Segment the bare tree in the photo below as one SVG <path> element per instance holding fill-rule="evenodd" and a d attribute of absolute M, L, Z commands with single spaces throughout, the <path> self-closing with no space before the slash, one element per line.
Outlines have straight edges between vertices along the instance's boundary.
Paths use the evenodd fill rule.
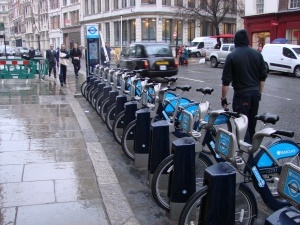
<path fill-rule="evenodd" d="M 175 0 L 175 12 L 177 18 L 181 18 L 184 22 L 193 21 L 209 22 L 213 24 L 216 32 L 216 36 L 220 34 L 219 26 L 224 20 L 224 18 L 231 18 L 235 19 L 237 15 L 243 14 L 243 3 L 238 0 L 190 0 L 186 1 L 180 0 Z"/>

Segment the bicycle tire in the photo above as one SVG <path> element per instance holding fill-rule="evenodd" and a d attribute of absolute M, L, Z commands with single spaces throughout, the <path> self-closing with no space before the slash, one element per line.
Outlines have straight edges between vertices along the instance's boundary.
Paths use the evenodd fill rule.
<path fill-rule="evenodd" d="M 115 120 L 116 114 L 116 108 L 117 104 L 116 102 L 114 103 L 109 107 L 107 111 L 106 116 L 105 122 L 108 129 L 108 130 L 112 132 L 112 128 L 114 120 Z"/>
<path fill-rule="evenodd" d="M 256 216 L 257 218 L 257 203 L 255 197 L 253 193 L 247 185 L 242 182 L 239 186 L 236 197 L 235 211 L 236 209 L 235 218 L 235 225 L 252 225 L 254 222 Z M 202 201 L 201 201 L 206 195 L 208 191 L 209 187 L 206 185 L 197 192 L 191 196 L 185 205 L 181 213 L 179 220 L 178 225 L 183 225 L 198 224 L 198 220 Z M 246 210 L 242 207 L 247 207 Z M 241 218 L 241 213 L 243 214 Z"/>
<path fill-rule="evenodd" d="M 100 117 L 105 124 L 106 113 L 108 108 L 109 101 L 109 97 L 105 99 L 104 99 L 101 104 L 100 113 Z"/>
<path fill-rule="evenodd" d="M 86 100 L 88 100 L 88 95 L 90 90 L 93 85 L 89 83 L 88 83 L 85 89 L 85 94 L 84 92 Z"/>
<path fill-rule="evenodd" d="M 102 98 L 102 97 L 104 93 L 103 92 L 99 94 L 95 104 L 97 114 L 100 116 L 101 104 L 102 100 L 101 102 Z"/>
<path fill-rule="evenodd" d="M 90 90 L 88 94 L 88 100 L 91 105 L 92 105 L 92 96 L 95 92 L 96 90 L 97 92 L 97 87 L 96 87 L 93 85 Z"/>
<path fill-rule="evenodd" d="M 122 137 L 121 143 L 122 149 L 124 153 L 129 159 L 133 161 L 134 159 L 134 136 L 135 132 L 136 120 L 133 120 L 126 126 L 123 132 Z"/>
<path fill-rule="evenodd" d="M 125 122 L 125 111 L 123 111 L 117 115 L 115 119 L 113 124 L 112 129 L 113 136 L 117 143 L 121 145 L 122 136 Z"/>
<path fill-rule="evenodd" d="M 154 172 L 151 184 L 151 190 L 153 198 L 158 205 L 163 209 L 168 212 L 169 212 L 170 208 L 168 193 L 169 175 L 171 171 L 173 166 L 174 156 L 172 153 L 171 155 L 164 159 L 159 165 Z M 198 154 L 196 166 L 196 188 L 197 190 L 201 187 L 203 186 L 203 175 L 204 169 L 208 167 L 209 166 L 213 165 L 213 163 L 208 157 L 208 156 L 203 153 L 198 153 Z M 200 175 L 199 177 L 197 176 Z"/>
<path fill-rule="evenodd" d="M 82 83 L 81 88 L 81 93 L 84 98 L 85 96 L 85 89 L 87 85 L 87 81 L 86 80 Z"/>
<path fill-rule="evenodd" d="M 96 110 L 96 101 L 100 93 L 99 94 L 98 90 L 95 90 L 93 93 L 92 98 L 91 96 L 91 100 L 92 104 L 91 104 L 94 110 Z"/>

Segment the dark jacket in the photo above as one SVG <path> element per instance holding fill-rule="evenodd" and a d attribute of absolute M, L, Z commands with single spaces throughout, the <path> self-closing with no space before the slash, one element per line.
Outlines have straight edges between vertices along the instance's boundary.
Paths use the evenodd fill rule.
<path fill-rule="evenodd" d="M 104 49 L 105 48 L 101 47 L 101 52 L 100 50 L 101 56 L 101 60 L 102 62 L 106 61 Z M 110 56 L 111 48 L 106 46 L 105 46 L 108 56 L 109 60 L 111 60 L 111 54 Z"/>
<path fill-rule="evenodd" d="M 80 59 L 82 56 L 82 55 L 81 51 L 77 48 L 78 49 L 73 48 L 70 52 L 70 56 L 72 59 L 72 63 L 78 63 L 79 62 L 80 64 Z M 79 57 L 79 60 L 75 60 L 74 57 Z"/>
<path fill-rule="evenodd" d="M 30 58 L 34 58 L 35 56 L 35 50 L 34 49 L 30 49 L 29 52 L 29 56 Z"/>
<path fill-rule="evenodd" d="M 235 46 L 235 50 L 228 55 L 226 59 L 223 71 L 222 78 L 222 82 L 224 86 L 228 86 L 231 82 L 235 93 L 240 93 L 248 91 L 259 90 L 260 85 L 260 81 L 265 81 L 267 77 L 267 71 L 261 53 L 254 49 L 249 46 L 249 41 L 248 36 L 246 30 L 241 30 L 236 33 L 234 40 Z"/>
<path fill-rule="evenodd" d="M 56 50 L 52 50 L 52 52 L 49 48 L 49 50 L 46 50 L 46 59 L 50 62 L 52 63 L 55 62 L 53 63 L 57 62 L 57 55 Z"/>

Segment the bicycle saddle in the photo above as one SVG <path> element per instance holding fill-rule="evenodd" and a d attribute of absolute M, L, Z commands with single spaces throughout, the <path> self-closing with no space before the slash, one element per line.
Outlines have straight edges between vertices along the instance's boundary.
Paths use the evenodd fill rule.
<path fill-rule="evenodd" d="M 209 94 L 210 95 L 214 90 L 215 89 L 208 87 L 204 87 L 206 88 L 199 88 L 195 90 L 198 92 L 200 92 L 204 94 Z"/>
<path fill-rule="evenodd" d="M 268 113 L 264 113 L 260 115 L 256 115 L 255 118 L 258 120 L 260 120 L 265 123 L 277 124 L 275 123 L 279 120 L 279 116 L 274 114 Z"/>
<path fill-rule="evenodd" d="M 179 89 L 183 91 L 188 91 L 192 88 L 191 87 L 190 85 L 184 85 L 182 86 L 177 86 L 176 89 Z"/>

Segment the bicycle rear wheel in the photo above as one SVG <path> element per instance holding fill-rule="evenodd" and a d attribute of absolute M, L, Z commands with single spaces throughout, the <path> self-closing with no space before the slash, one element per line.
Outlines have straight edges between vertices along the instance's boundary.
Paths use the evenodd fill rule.
<path fill-rule="evenodd" d="M 256 200 L 254 196 L 249 187 L 242 183 L 241 183 L 236 193 L 235 204 L 235 225 L 252 225 L 257 214 L 257 205 Z M 178 225 L 184 225 L 197 224 L 200 216 L 201 210 L 204 206 L 203 203 L 203 199 L 207 194 L 208 190 L 208 186 L 206 185 L 193 195 L 188 201 L 184 207 L 181 213 Z"/>
<path fill-rule="evenodd" d="M 171 210 L 170 209 L 170 206 L 168 193 L 169 179 L 170 174 L 173 169 L 173 167 L 174 155 L 172 154 L 162 161 L 154 172 L 151 185 L 151 189 L 153 197 L 156 203 L 163 209 L 167 211 Z M 196 165 L 196 190 L 201 189 L 199 188 L 203 186 L 203 174 L 205 169 L 213 164 L 211 160 L 205 154 L 201 153 L 199 153 L 196 162 L 195 167 Z"/>
<path fill-rule="evenodd" d="M 87 85 L 87 81 L 84 81 L 81 86 L 81 93 L 84 98 L 85 96 L 85 90 Z"/>
<path fill-rule="evenodd" d="M 105 120 L 107 128 L 112 132 L 112 128 L 114 120 L 115 120 L 116 114 L 116 108 L 117 104 L 116 102 L 112 104 L 108 109 L 106 114 L 106 118 Z"/>
<path fill-rule="evenodd" d="M 100 112 L 100 116 L 103 122 L 105 123 L 106 113 L 108 109 L 109 102 L 109 98 L 106 98 L 101 104 Z"/>

